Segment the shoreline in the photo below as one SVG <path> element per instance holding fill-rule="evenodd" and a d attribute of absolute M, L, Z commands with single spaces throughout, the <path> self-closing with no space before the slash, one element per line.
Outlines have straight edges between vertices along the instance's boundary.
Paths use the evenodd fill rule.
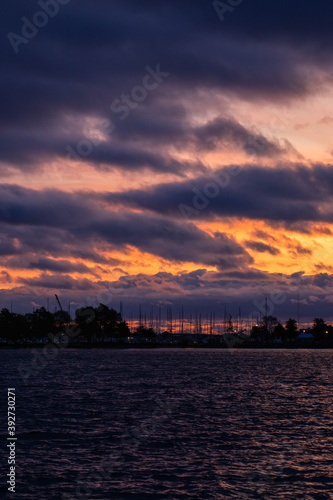
<path fill-rule="evenodd" d="M 194 344 L 182 345 L 182 343 L 171 345 L 163 345 L 156 343 L 149 344 L 145 343 L 140 344 L 108 343 L 103 344 L 99 343 L 92 343 L 87 345 L 87 343 L 81 343 L 69 345 L 56 344 L 52 344 L 60 350 L 65 349 L 181 349 L 253 349 L 333 349 L 333 343 L 322 343 L 318 342 L 314 343 L 292 343 L 270 344 L 254 343 L 243 342 L 245 343 L 230 346 L 211 343 L 207 345 L 198 345 Z M 0 350 L 35 349 L 49 348 L 50 344 L 22 344 L 20 345 L 0 345 Z"/>

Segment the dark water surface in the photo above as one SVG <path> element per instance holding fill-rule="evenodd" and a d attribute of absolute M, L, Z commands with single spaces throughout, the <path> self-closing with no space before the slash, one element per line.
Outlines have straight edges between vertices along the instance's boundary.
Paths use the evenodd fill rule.
<path fill-rule="evenodd" d="M 1 393 L 0 426 L 1 443 L 0 468 L 1 473 L 0 498 L 39 500 L 79 498 L 128 500 L 163 499 L 328 499 L 333 498 L 333 451 L 332 372 L 333 350 L 207 350 L 203 349 L 137 350 L 88 350 L 62 349 L 57 357 L 42 368 L 34 361 L 38 374 L 30 377 L 25 385 L 17 370 L 18 365 L 28 367 L 34 357 L 30 350 L 0 350 L 0 385 Z M 6 481 L 8 472 L 6 442 L 7 387 L 15 387 L 17 396 L 17 474 L 16 493 L 7 492 Z"/>

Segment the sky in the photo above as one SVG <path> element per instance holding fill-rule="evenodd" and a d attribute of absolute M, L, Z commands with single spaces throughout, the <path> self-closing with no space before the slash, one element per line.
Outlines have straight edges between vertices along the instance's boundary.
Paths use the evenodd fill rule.
<path fill-rule="evenodd" d="M 54 294 L 58 294 L 65 308 L 70 301 L 72 313 L 77 307 L 104 303 L 117 309 L 122 301 L 125 316 L 137 316 L 140 303 L 143 310 L 172 308 L 176 315 L 182 306 L 186 314 L 213 312 L 223 318 L 225 307 L 229 314 L 251 318 L 265 313 L 264 302 L 267 297 L 267 312 L 284 321 L 291 316 L 306 324 L 316 315 L 333 322 L 333 199 L 333 79 L 332 27 L 333 4 L 305 1 L 230 0 L 225 2 L 146 0 L 137 1 L 91 0 L 13 0 L 1 3 L 0 200 L 0 305 L 22 313 L 48 304 L 52 311 L 56 305 Z"/>

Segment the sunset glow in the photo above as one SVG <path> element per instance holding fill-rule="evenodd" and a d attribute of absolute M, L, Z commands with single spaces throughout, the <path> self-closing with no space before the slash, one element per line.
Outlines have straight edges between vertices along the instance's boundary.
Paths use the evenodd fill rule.
<path fill-rule="evenodd" d="M 100 303 L 103 293 L 109 306 L 124 305 L 125 315 L 137 315 L 139 304 L 145 309 L 168 303 L 178 311 L 183 305 L 189 313 L 198 309 L 221 316 L 224 303 L 232 315 L 241 307 L 245 317 L 253 311 L 254 303 L 277 290 L 286 294 L 284 303 L 276 305 L 274 314 L 282 320 L 295 313 L 295 279 L 304 323 L 316 313 L 330 319 L 333 293 L 332 220 L 333 85 L 330 53 L 325 49 L 329 35 L 324 22 L 318 27 L 307 10 L 304 14 L 305 29 L 288 23 L 288 16 L 281 17 L 278 6 L 262 4 L 260 19 L 245 1 L 222 24 L 212 5 L 197 2 L 164 10 L 162 2 L 132 3 L 138 19 L 135 29 L 126 14 L 127 6 L 113 8 L 105 2 L 92 15 L 91 4 L 85 2 L 80 13 L 82 26 L 94 19 L 93 39 L 78 38 L 71 46 L 72 28 L 77 13 L 73 2 L 29 43 L 16 45 L 9 35 L 4 51 L 7 70 L 2 73 L 2 86 L 11 98 L 2 100 L 1 167 L 1 305 L 25 312 L 50 303 L 55 308 L 55 293 L 74 308 L 83 302 Z M 14 8 L 8 6 L 7 21 L 13 32 L 20 24 Z M 174 25 L 173 36 L 165 37 L 163 25 Z M 35 13 L 33 4 L 24 6 L 27 19 Z"/>

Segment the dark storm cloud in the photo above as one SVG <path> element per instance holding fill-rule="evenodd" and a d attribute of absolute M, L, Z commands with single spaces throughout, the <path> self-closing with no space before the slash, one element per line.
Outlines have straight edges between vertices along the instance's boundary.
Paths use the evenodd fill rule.
<path fill-rule="evenodd" d="M 110 248 L 123 250 L 130 246 L 166 259 L 175 260 L 179 262 L 200 262 L 225 268 L 233 268 L 251 263 L 253 258 L 231 237 L 221 233 L 210 234 L 198 228 L 193 224 L 186 224 L 158 215 L 143 214 L 127 212 L 116 212 L 102 208 L 95 203 L 95 194 L 84 193 L 70 194 L 55 190 L 37 191 L 16 186 L 2 185 L 0 189 L 1 196 L 0 209 L 0 224 L 8 228 L 8 237 L 15 237 L 17 242 L 14 253 L 19 249 L 21 253 L 31 251 L 51 253 L 59 257 L 74 251 L 79 255 L 82 244 L 91 250 L 91 246 L 103 248 L 103 245 L 108 244 Z M 42 264 L 52 264 L 44 260 Z M 53 261 L 52 266 L 58 266 Z M 118 264 L 117 259 L 113 264 Z"/>
<path fill-rule="evenodd" d="M 297 244 L 293 246 L 292 247 L 289 251 L 290 254 L 296 257 L 297 257 L 300 255 L 312 255 L 313 252 L 310 249 L 306 248 L 299 244 Z"/>
<path fill-rule="evenodd" d="M 220 117 L 202 126 L 193 128 L 186 122 L 186 118 L 179 120 L 176 112 L 174 119 L 156 116 L 156 111 L 145 110 L 112 131 L 103 142 L 94 143 L 94 139 L 73 132 L 61 133 L 45 126 L 43 131 L 37 130 L 18 130 L 13 127 L 3 131 L 0 137 L 0 160 L 25 171 L 40 169 L 43 162 L 49 168 L 48 158 L 57 158 L 70 165 L 74 161 L 86 162 L 99 170 L 109 170 L 119 168 L 131 171 L 145 168 L 162 173 L 171 173 L 182 176 L 187 172 L 203 172 L 207 169 L 199 160 L 195 162 L 179 161 L 163 150 L 157 152 L 156 145 L 163 146 L 171 143 L 179 147 L 192 145 L 199 150 L 210 150 L 234 147 L 251 156 L 268 157 L 275 157 L 290 153 L 300 156 L 287 140 L 268 139 L 258 132 L 246 128 L 233 119 Z"/>
<path fill-rule="evenodd" d="M 248 269 L 250 270 L 240 271 L 229 271 L 223 274 L 224 278 L 224 279 L 242 281 L 254 281 L 254 279 L 257 283 L 261 281 L 265 281 L 269 279 L 269 278 L 268 274 L 259 270 L 255 269 Z"/>
<path fill-rule="evenodd" d="M 190 139 L 189 135 L 192 131 L 188 123 L 189 119 L 188 112 L 185 105 L 180 102 L 174 101 L 171 93 L 169 102 L 162 101 L 158 103 L 156 102 L 152 108 L 148 106 L 140 108 L 139 112 L 133 113 L 128 120 L 118 120 L 112 133 L 112 137 L 115 137 L 122 141 L 142 141 L 162 145 L 170 143 L 187 143 Z"/>
<path fill-rule="evenodd" d="M 147 191 L 134 190 L 123 193 L 115 193 L 104 195 L 103 199 L 119 203 L 125 206 L 139 208 L 180 217 L 211 218 L 217 216 L 243 217 L 263 220 L 296 223 L 304 221 L 320 221 L 329 222 L 333 221 L 333 212 L 331 207 L 333 188 L 333 166 L 315 165 L 310 168 L 302 165 L 290 165 L 271 168 L 248 165 L 241 169 L 227 167 L 206 177 L 202 177 L 189 181 L 159 185 Z"/>
<path fill-rule="evenodd" d="M 261 134 L 247 129 L 233 119 L 217 118 L 211 122 L 194 130 L 194 135 L 197 141 L 198 146 L 205 149 L 212 150 L 216 149 L 224 143 L 232 143 L 241 149 L 246 153 L 250 155 L 273 157 L 290 152 L 297 152 L 286 139 L 282 145 L 277 141 L 269 140 Z"/>
<path fill-rule="evenodd" d="M 5 256 L 12 255 L 18 253 L 18 249 L 13 240 L 9 240 L 7 236 L 7 238 L 2 238 L 1 236 L 0 241 L 0 256 L 4 257 Z"/>
<path fill-rule="evenodd" d="M 0 185 L 0 253 L 7 267 L 38 269 L 43 272 L 36 278 L 25 278 L 21 288 L 0 292 L 2 304 L 12 296 L 22 308 L 32 298 L 45 305 L 43 288 L 68 290 L 63 300 L 70 300 L 98 287 L 92 280 L 75 280 L 66 273 L 86 271 L 82 264 L 71 264 L 72 257 L 122 267 L 122 262 L 102 254 L 134 247 L 162 258 L 219 268 L 215 276 L 201 269 L 178 277 L 167 273 L 129 278 L 129 289 L 133 285 L 132 303 L 136 303 L 139 289 L 143 301 L 163 299 L 178 305 L 191 302 L 192 307 L 222 307 L 221 301 L 236 301 L 251 311 L 253 296 L 267 296 L 277 283 L 288 289 L 289 277 L 272 275 L 248 268 L 254 261 L 246 250 L 229 235 L 208 233 L 185 221 L 179 211 L 179 203 L 193 207 L 194 189 L 204 193 L 207 182 L 215 181 L 202 175 L 206 165 L 181 160 L 171 152 L 184 146 L 195 152 L 217 150 L 228 143 L 248 153 L 247 143 L 258 142 L 257 155 L 274 159 L 286 153 L 296 153 L 288 142 L 266 137 L 262 132 L 244 126 L 222 109 L 221 96 L 233 96 L 270 104 L 309 96 L 331 78 L 333 33 L 331 27 L 333 7 L 329 2 L 289 1 L 245 0 L 221 23 L 212 3 L 201 0 L 173 2 L 165 0 L 127 0 L 71 1 L 59 7 L 59 12 L 15 53 L 7 36 L 8 32 L 22 33 L 22 15 L 31 20 L 40 7 L 37 1 L 12 0 L 0 4 L 1 62 L 0 81 L 0 161 L 4 169 L 10 165 L 28 172 L 51 167 L 54 158 L 68 164 L 66 146 L 71 146 L 76 152 L 78 143 L 87 137 L 84 132 L 87 117 L 113 120 L 115 128 L 108 138 L 79 159 L 99 169 L 148 170 L 182 175 L 194 170 L 197 179 L 158 186 L 149 190 L 97 196 L 89 192 L 69 194 L 54 190 L 35 191 L 13 186 Z M 333 221 L 331 203 L 333 180 L 332 169 L 318 165 L 311 168 L 283 164 L 276 170 L 246 165 L 238 176 L 232 176 L 229 185 L 195 215 L 203 220 L 226 216 L 265 219 L 269 222 L 309 231 L 309 221 Z M 110 110 L 113 102 L 142 84 L 148 65 L 155 70 L 158 64 L 169 76 L 122 120 L 122 113 Z M 325 284 L 329 296 L 329 279 L 321 277 L 306 280 L 306 293 L 329 303 L 318 287 Z M 194 117 L 207 120 L 206 125 L 193 125 Z M 268 239 L 258 234 L 259 244 L 268 246 Z M 294 310 L 288 301 L 282 308 L 287 314 Z M 110 210 L 99 204 L 101 198 L 110 202 Z M 122 211 L 113 212 L 113 204 L 123 204 Z M 214 107 L 206 110 L 207 95 Z M 212 110 L 219 118 L 209 122 Z M 140 209 L 141 213 L 131 213 L 131 208 Z M 9 280 L 7 274 L 2 274 L 3 281 Z M 294 245 L 289 250 L 300 252 Z"/>
<path fill-rule="evenodd" d="M 265 241 L 267 240 L 276 241 L 276 238 L 270 234 L 264 231 L 260 230 L 257 230 L 252 233 L 254 237 L 265 240 Z"/>
<path fill-rule="evenodd" d="M 123 215 L 115 214 L 107 215 L 103 221 L 97 220 L 92 224 L 85 226 L 76 233 L 79 238 L 96 237 L 108 242 L 113 246 L 123 248 L 128 245 L 136 247 L 142 251 L 147 252 L 166 259 L 170 259 L 179 262 L 188 262 L 203 263 L 224 268 L 234 268 L 253 262 L 253 260 L 245 250 L 231 237 L 221 233 L 216 233 L 212 236 L 191 224 L 183 224 L 177 221 L 173 221 L 163 217 L 132 213 Z"/>
<path fill-rule="evenodd" d="M 45 273 L 40 276 L 36 278 L 21 278 L 20 281 L 22 283 L 32 287 L 45 288 L 56 289 L 88 291 L 89 290 L 97 289 L 96 284 L 87 279 L 75 279 L 68 275 L 59 276 Z"/>
<path fill-rule="evenodd" d="M 115 141 L 111 137 L 106 141 L 95 146 L 91 141 L 82 135 L 58 135 L 51 129 L 42 132 L 36 131 L 19 131 L 11 129 L 2 133 L 0 137 L 0 161 L 11 165 L 25 171 L 40 169 L 42 162 L 47 162 L 49 158 L 59 158 L 69 165 L 73 164 L 73 161 L 87 162 L 99 170 L 107 170 L 115 168 L 120 168 L 131 171 L 145 168 L 162 173 L 173 173 L 181 176 L 187 171 L 204 171 L 205 167 L 198 162 L 194 163 L 183 161 L 179 161 L 167 155 L 157 151 L 151 152 L 142 147 L 135 147 L 128 144 Z M 89 146 L 81 147 L 77 145 L 83 142 Z M 43 168 L 49 168 L 49 164 L 47 163 Z M 78 154 L 83 151 L 84 155 Z"/>
<path fill-rule="evenodd" d="M 246 247 L 261 253 L 267 252 L 271 254 L 272 255 L 276 255 L 280 254 L 280 250 L 279 249 L 272 246 L 259 241 L 246 241 L 245 244 Z"/>
<path fill-rule="evenodd" d="M 297 310 L 296 294 L 300 292 L 300 306 L 301 320 L 310 321 L 319 312 L 324 317 L 331 317 L 331 309 L 333 285 L 333 276 L 326 273 L 306 276 L 301 272 L 290 275 L 278 273 L 269 273 L 254 269 L 239 271 L 213 272 L 199 269 L 190 273 L 184 273 L 177 275 L 165 272 L 161 272 L 154 275 L 139 274 L 126 276 L 105 285 L 115 291 L 116 300 L 126 300 L 126 309 L 136 311 L 138 307 L 138 290 L 140 290 L 140 303 L 143 311 L 150 312 L 152 305 L 162 307 L 162 316 L 164 306 L 172 306 L 176 312 L 183 307 L 186 316 L 196 310 L 205 314 L 215 311 L 217 318 L 223 318 L 226 307 L 227 313 L 237 317 L 241 306 L 243 319 L 265 313 L 265 297 L 267 297 L 268 312 L 278 317 L 282 321 L 286 321 L 290 317 L 295 317 Z"/>
<path fill-rule="evenodd" d="M 134 276 L 123 276 L 117 281 L 112 283 L 112 289 L 115 289 L 119 295 L 124 293 L 128 294 L 138 289 L 142 289 L 146 295 L 154 295 L 163 290 L 165 295 L 171 298 L 174 293 L 179 294 L 184 294 L 188 292 L 201 294 L 203 290 L 212 292 L 214 294 L 222 293 L 227 295 L 231 288 L 243 286 L 250 286 L 259 281 L 274 281 L 274 276 L 254 269 L 250 269 L 243 271 L 209 272 L 205 269 L 198 269 L 191 272 L 178 275 L 166 272 L 160 272 L 154 275 L 149 275 L 141 273 Z"/>
<path fill-rule="evenodd" d="M 69 228 L 63 230 L 53 226 L 50 218 L 48 226 L 42 226 L 36 225 L 36 220 L 32 219 L 29 222 L 26 220 L 24 225 L 16 225 L 0 224 L 0 231 L 6 235 L 0 242 L 0 249 L 2 249 L 2 265 L 7 267 L 16 268 L 28 268 L 31 261 L 36 263 L 36 254 L 49 257 L 80 259 L 90 261 L 95 263 L 95 265 L 102 264 L 117 265 L 121 262 L 118 259 L 108 258 L 102 254 L 103 248 L 97 248 L 93 241 L 83 247 L 76 239 Z M 40 208 L 41 211 L 48 207 L 41 205 Z"/>
<path fill-rule="evenodd" d="M 34 262 L 30 262 L 28 267 L 31 269 L 45 270 L 54 272 L 67 273 L 71 272 L 86 273 L 91 273 L 95 274 L 95 271 L 87 266 L 81 263 L 74 263 L 67 260 L 55 260 L 47 258 L 40 258 Z"/>
<path fill-rule="evenodd" d="M 235 148 L 241 150 L 247 155 L 273 158 L 290 153 L 294 154 L 300 158 L 301 156 L 286 139 L 281 141 L 267 138 L 257 130 L 243 126 L 232 117 L 224 116 L 219 116 L 201 126 L 191 126 L 182 106 L 173 106 L 169 107 L 159 106 L 158 110 L 146 108 L 133 116 L 126 122 L 121 122 L 114 131 L 112 135 L 121 141 L 131 140 L 131 143 L 163 146 L 170 143 L 179 147 L 189 147 L 194 146 L 199 152 Z"/>
<path fill-rule="evenodd" d="M 188 171 L 202 171 L 206 169 L 199 163 L 195 164 L 184 161 L 180 161 L 162 154 L 149 152 L 142 149 L 136 149 L 128 145 L 117 146 L 113 146 L 109 144 L 102 144 L 95 148 L 89 156 L 85 157 L 80 157 L 78 161 L 86 161 L 95 166 L 96 169 L 106 170 L 119 167 L 125 170 L 140 170 L 146 168 L 159 173 L 172 173 L 181 176 Z"/>
<path fill-rule="evenodd" d="M 117 308 L 122 300 L 127 320 L 131 311 L 135 317 L 141 304 L 142 313 L 150 314 L 152 306 L 161 307 L 162 317 L 166 319 L 166 307 L 172 306 L 176 318 L 179 311 L 183 308 L 185 318 L 199 310 L 204 316 L 214 311 L 217 319 L 223 319 L 225 307 L 228 314 L 237 317 L 241 306 L 243 319 L 265 313 L 265 297 L 268 297 L 268 309 L 283 322 L 297 313 L 296 296 L 297 290 L 300 291 L 300 308 L 301 320 L 311 321 L 318 314 L 325 318 L 330 318 L 333 298 L 333 275 L 322 273 L 310 276 L 303 276 L 300 272 L 293 275 L 272 274 L 252 269 L 246 271 L 208 272 L 203 268 L 192 272 L 179 275 L 163 272 L 152 275 L 141 274 L 125 276 L 116 281 L 95 283 L 88 280 L 75 280 L 67 276 L 55 276 L 44 274 L 35 279 L 27 279 L 28 284 L 10 290 L 0 290 L 0 300 L 3 305 L 9 307 L 11 299 L 17 312 L 27 312 L 27 297 L 31 304 L 46 305 L 46 297 L 60 290 L 62 303 L 70 301 L 73 305 L 72 309 L 84 304 L 88 305 L 97 304 L 102 290 L 112 290 L 110 306 Z M 274 304 L 271 299 L 278 296 L 278 303 Z"/>
<path fill-rule="evenodd" d="M 333 275 L 329 275 L 328 273 L 319 273 L 313 277 L 313 285 L 319 288 L 324 288 L 332 287 L 333 285 Z"/>
<path fill-rule="evenodd" d="M 228 19 L 222 26 L 212 4 L 204 1 L 171 4 L 165 0 L 151 3 L 128 1 L 121 4 L 114 1 L 100 3 L 97 10 L 95 2 L 82 0 L 79 5 L 74 2 L 62 7 L 58 15 L 47 24 L 27 46 L 22 45 L 16 64 L 12 48 L 7 40 L 5 56 L 6 63 L 12 60 L 13 72 L 22 66 L 30 67 L 30 74 L 37 76 L 44 73 L 60 82 L 65 78 L 71 82 L 99 83 L 102 76 L 106 78 L 121 74 L 123 82 L 127 82 L 151 61 L 163 61 L 176 76 L 179 83 L 201 85 L 210 81 L 224 87 L 245 85 L 245 76 L 248 75 L 247 89 L 252 86 L 254 92 L 265 89 L 267 93 L 281 89 L 297 93 L 297 83 L 301 91 L 304 85 L 293 64 L 297 55 L 285 49 L 285 39 L 292 41 L 307 58 L 311 47 L 322 46 L 324 41 L 331 37 L 331 29 L 327 20 L 332 14 L 332 6 L 324 4 L 316 7 L 313 17 L 313 4 L 296 1 L 291 5 L 285 0 L 277 5 L 267 4 L 264 0 L 244 2 Z M 19 32 L 22 24 L 20 17 L 24 15 L 30 19 L 38 7 L 37 2 L 27 3 L 23 1 L 12 1 L 1 14 L 4 35 L 9 31 Z M 265 41 L 273 46 L 260 52 L 250 45 L 250 41 L 260 42 Z M 94 100 L 82 91 L 77 94 L 77 100 L 86 95 L 87 106 Z M 112 81 L 113 88 L 119 88 L 119 83 Z M 71 50 L 61 50 L 69 46 Z M 307 48 L 301 44 L 306 41 Z"/>
<path fill-rule="evenodd" d="M 200 1 L 173 3 L 165 1 L 145 2 L 128 1 L 121 3 L 114 1 L 96 3 L 84 0 L 59 6 L 59 12 L 25 44 L 19 45 L 19 53 L 15 54 L 7 35 L 9 31 L 22 35 L 22 15 L 31 21 L 35 13 L 41 9 L 38 3 L 15 0 L 0 6 L 2 49 L 0 124 L 3 132 L 0 159 L 21 167 L 30 168 L 36 161 L 63 151 L 63 142 L 53 140 L 59 134 L 65 115 L 110 117 L 116 124 L 115 136 L 124 138 L 150 134 L 162 143 L 185 134 L 187 128 L 183 114 L 187 101 L 194 102 L 199 99 L 199 91 L 212 88 L 217 92 L 232 92 L 251 99 L 277 99 L 301 96 L 308 92 L 317 84 L 315 68 L 319 68 L 323 79 L 323 71 L 331 73 L 331 56 L 327 45 L 332 39 L 329 23 L 333 10 L 331 4 L 323 3 L 314 7 L 313 3 L 297 0 L 291 4 L 285 0 L 275 5 L 260 0 L 243 2 L 222 24 L 211 2 Z M 128 168 L 141 168 L 146 165 L 154 170 L 174 171 L 180 166 L 163 162 L 159 155 L 139 150 L 131 152 L 104 145 L 96 149 L 89 159 L 95 165 L 102 163 Z M 110 111 L 110 105 L 124 94 L 130 94 L 134 87 L 142 84 L 147 65 L 154 69 L 160 64 L 161 71 L 171 73 L 167 80 L 148 93 L 147 98 L 122 122 L 119 114 Z M 263 154 L 273 155 L 289 147 L 270 141 L 258 134 L 263 144 Z M 228 135 L 239 141 L 244 132 L 240 126 L 229 124 Z M 36 131 L 35 137 L 20 134 L 20 130 L 29 131 L 32 126 Z M 166 108 L 177 110 L 179 124 L 172 118 Z M 77 135 L 73 132 L 68 139 L 68 144 L 77 143 Z M 212 140 L 201 131 L 201 141 L 209 144 Z M 134 114 L 142 111 L 146 116 L 140 121 Z M 304 70 L 308 65 L 313 71 Z"/>
<path fill-rule="evenodd" d="M 327 235 L 332 235 L 332 231 L 328 227 L 323 224 L 317 224 L 312 222 L 306 221 L 292 221 L 288 220 L 282 221 L 274 221 L 272 220 L 268 222 L 270 226 L 276 229 L 285 229 L 292 232 L 297 232 L 309 235 L 317 233 Z"/>
<path fill-rule="evenodd" d="M 96 262 L 105 262 L 105 258 L 98 259 L 98 249 L 109 251 L 134 247 L 163 258 L 180 262 L 194 262 L 217 267 L 222 270 L 242 270 L 253 263 L 252 257 L 231 237 L 222 233 L 209 234 L 182 218 L 178 208 L 179 202 L 191 204 L 193 196 L 193 184 L 203 194 L 207 178 L 199 178 L 194 183 L 184 182 L 160 185 L 147 192 L 131 191 L 126 193 L 98 194 L 86 191 L 68 194 L 57 190 L 33 190 L 11 185 L 0 185 L 0 230 L 7 237 L 3 239 L 2 252 L 4 256 L 13 256 L 39 253 L 39 260 L 35 258 L 25 259 L 23 265 L 63 272 L 69 272 L 58 263 L 48 260 L 51 255 L 64 259 L 70 257 L 91 258 Z M 310 168 L 298 165 L 292 168 L 270 169 L 248 166 L 231 179 L 228 188 L 221 191 L 219 196 L 211 200 L 202 213 L 205 219 L 225 215 L 238 217 L 265 218 L 270 221 L 332 220 L 332 212 L 322 210 L 322 202 L 328 203 L 332 195 L 333 176 L 331 168 L 317 165 Z M 248 247 L 260 252 L 267 251 L 273 255 L 278 253 L 277 245 L 267 244 L 265 234 L 258 234 L 264 241 L 247 242 Z M 122 203 L 127 209 L 115 211 L 101 206 L 100 201 L 109 201 L 111 205 Z M 311 252 L 290 242 L 290 251 L 297 255 Z M 21 258 L 7 262 L 8 267 L 18 267 Z M 130 211 L 132 207 L 144 210 L 140 213 Z M 112 259 L 111 265 L 119 265 L 119 260 Z"/>
<path fill-rule="evenodd" d="M 2 184 L 0 187 L 0 223 L 4 223 L 13 226 L 17 225 L 50 226 L 60 228 L 64 228 L 69 227 L 74 224 L 77 226 L 81 223 L 86 223 L 91 213 L 90 209 L 86 205 L 85 200 L 81 197 L 73 195 L 71 196 L 60 191 L 52 190 L 40 191 L 27 189 L 17 186 Z"/>

